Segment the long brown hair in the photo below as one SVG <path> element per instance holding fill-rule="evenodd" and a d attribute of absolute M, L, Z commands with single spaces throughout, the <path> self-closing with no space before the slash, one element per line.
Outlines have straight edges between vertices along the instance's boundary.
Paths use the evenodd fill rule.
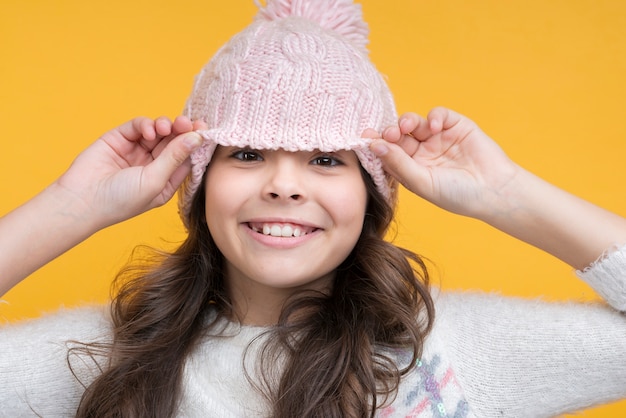
<path fill-rule="evenodd" d="M 271 331 L 273 338 L 268 338 L 259 360 L 260 370 L 279 353 L 285 362 L 277 385 L 252 382 L 258 388 L 265 387 L 274 417 L 306 417 L 373 416 L 376 409 L 392 397 L 402 375 L 408 372 L 421 352 L 424 339 L 432 324 L 434 313 L 433 303 L 428 290 L 428 272 L 421 257 L 384 241 L 383 237 L 393 217 L 393 209 L 377 191 L 369 175 L 362 172 L 370 195 L 362 234 L 350 256 L 338 267 L 333 289 L 329 295 L 305 293 L 291 299 L 283 309 L 279 322 Z M 72 350 L 85 352 L 93 356 L 106 355 L 108 359 L 100 376 L 85 390 L 76 417 L 170 417 L 175 415 L 182 388 L 182 377 L 185 360 L 208 329 L 223 317 L 236 320 L 224 281 L 223 258 L 213 241 L 206 225 L 204 187 L 200 187 L 192 204 L 189 233 L 184 243 L 172 254 L 156 253 L 156 260 L 131 263 L 121 271 L 114 283 L 120 288 L 111 305 L 113 338 L 111 343 L 86 344 Z M 398 365 L 389 354 L 395 349 L 409 350 L 414 360 L 408 365 Z"/>

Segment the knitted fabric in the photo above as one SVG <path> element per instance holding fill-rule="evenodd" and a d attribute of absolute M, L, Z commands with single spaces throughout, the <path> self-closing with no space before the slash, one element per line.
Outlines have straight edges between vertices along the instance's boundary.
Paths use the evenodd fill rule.
<path fill-rule="evenodd" d="M 555 303 L 503 297 L 491 294 L 459 293 L 434 295 L 437 314 L 433 330 L 427 337 L 421 359 L 414 370 L 404 378 L 394 400 L 377 412 L 379 417 L 444 417 L 455 418 L 488 417 L 534 418 L 555 416 L 626 397 L 626 317 L 615 309 L 626 305 L 626 245 L 577 274 L 600 294 L 611 295 L 612 308 L 605 304 Z M 101 372 L 89 357 L 70 356 L 73 372 L 68 367 L 67 340 L 87 342 L 110 338 L 109 319 L 98 309 L 80 309 L 0 328 L 0 417 L 56 417 L 73 416 L 85 387 Z M 268 416 L 268 407 L 264 398 L 250 386 L 244 373 L 242 359 L 249 343 L 267 328 L 233 325 L 233 331 L 217 338 L 207 338 L 191 353 L 185 366 L 182 395 L 178 417 L 233 417 Z M 254 367 L 258 344 L 254 344 L 246 357 L 246 368 L 255 378 Z"/>
<path fill-rule="evenodd" d="M 370 140 L 360 136 L 367 127 L 379 130 L 398 121 L 392 96 L 384 80 L 367 57 L 367 26 L 362 20 L 360 7 L 349 0 L 273 0 L 260 10 L 254 23 L 232 38 L 199 73 L 183 113 L 193 120 L 204 120 L 209 128 L 198 132 L 206 139 L 203 146 L 192 154 L 192 171 L 181 188 L 179 199 L 180 214 L 187 226 L 191 202 L 217 145 L 275 150 L 331 152 L 341 150 L 353 150 L 383 196 L 393 205 L 393 182 L 383 171 L 381 162 L 369 149 Z"/>

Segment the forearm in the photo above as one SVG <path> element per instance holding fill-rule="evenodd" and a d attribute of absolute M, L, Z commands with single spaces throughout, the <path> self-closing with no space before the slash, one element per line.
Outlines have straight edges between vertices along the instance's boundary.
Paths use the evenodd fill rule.
<path fill-rule="evenodd" d="M 89 217 L 89 211 L 85 204 L 78 198 L 57 185 L 53 184 L 24 204 L 0 219 L 0 294 L 4 294 L 23 279 L 36 270 L 90 236 L 100 228 L 96 221 Z"/>
<path fill-rule="evenodd" d="M 207 128 L 203 122 L 191 122 L 188 118 L 180 117 L 173 122 L 163 117 L 155 120 L 140 116 L 106 133 L 78 156 L 66 173 L 41 193 L 17 209 L 0 219 L 0 295 L 4 293 L 31 273 L 102 228 L 125 220 L 166 203 L 175 193 L 191 169 L 190 154 L 202 144 L 202 137 L 191 131 Z"/>
<path fill-rule="evenodd" d="M 483 220 L 506 233 L 537 247 L 557 257 L 577 269 L 583 269 L 596 260 L 609 248 L 626 243 L 626 219 L 581 199 L 554 186 L 521 168 L 517 175 L 498 196 L 494 205 L 487 210 Z"/>

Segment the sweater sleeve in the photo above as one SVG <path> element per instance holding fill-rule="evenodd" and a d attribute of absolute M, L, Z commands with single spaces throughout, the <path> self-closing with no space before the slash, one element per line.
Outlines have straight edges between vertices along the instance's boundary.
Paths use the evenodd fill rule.
<path fill-rule="evenodd" d="M 582 271 L 576 272 L 579 277 L 591 286 L 595 291 L 615 309 L 623 312 L 626 311 L 626 245 L 608 253 L 590 266 Z"/>
<path fill-rule="evenodd" d="M 109 336 L 109 324 L 103 309 L 91 307 L 72 310 L 65 310 L 33 320 L 4 325 L 0 329 L 0 416 L 13 417 L 74 417 L 85 386 L 89 385 L 98 372 L 97 365 L 91 357 L 77 353 L 69 355 L 68 348 L 79 345 L 73 341 L 83 343 L 99 341 Z"/>
<path fill-rule="evenodd" d="M 603 295 L 615 309 L 603 303 L 549 303 L 539 300 L 507 298 L 492 294 L 454 293 L 439 296 L 437 328 L 447 342 L 447 351 L 467 399 L 478 417 L 550 417 L 621 399 L 626 396 L 626 316 L 618 311 L 625 308 L 624 284 L 626 280 L 626 246 L 607 256 L 579 274 Z"/>

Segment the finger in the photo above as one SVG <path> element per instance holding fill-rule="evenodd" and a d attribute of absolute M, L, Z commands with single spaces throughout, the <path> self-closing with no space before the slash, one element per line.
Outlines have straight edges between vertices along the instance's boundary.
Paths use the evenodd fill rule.
<path fill-rule="evenodd" d="M 399 146 L 404 149 L 407 154 L 412 155 L 416 152 L 419 146 L 418 140 L 409 133 L 403 133 L 399 127 L 388 127 L 383 132 L 382 138 L 388 142 L 397 144 Z"/>
<path fill-rule="evenodd" d="M 203 130 L 208 129 L 208 125 L 202 120 L 197 120 L 193 122 L 193 125 L 192 129 L 195 130 Z"/>
<path fill-rule="evenodd" d="M 177 116 L 174 120 L 172 127 L 172 133 L 175 135 L 179 135 L 183 133 L 188 132 L 193 130 L 193 124 L 189 118 L 185 116 Z"/>
<path fill-rule="evenodd" d="M 140 141 L 143 139 L 150 141 L 155 139 L 157 135 L 155 127 L 155 121 L 148 118 L 141 118 L 138 123 L 139 123 L 139 127 L 140 137 L 137 139 Z"/>
<path fill-rule="evenodd" d="M 390 126 L 383 131 L 383 138 L 390 142 L 397 143 L 403 147 L 409 146 L 410 147 L 414 147 L 413 140 L 409 136 L 420 141 L 424 141 L 431 137 L 432 133 L 430 132 L 428 120 L 412 112 L 409 112 L 402 115 L 398 120 L 398 126 Z"/>
<path fill-rule="evenodd" d="M 442 107 L 436 107 L 430 111 L 427 118 L 428 118 L 430 130 L 433 134 L 439 133 L 440 132 L 451 128 L 461 121 L 463 117 L 458 113 L 450 109 Z"/>
<path fill-rule="evenodd" d="M 161 139 L 161 140 L 154 144 L 154 148 L 150 151 L 150 153 L 153 159 L 156 159 L 172 140 L 175 136 L 171 136 Z"/>
<path fill-rule="evenodd" d="M 402 135 L 401 140 L 397 142 L 397 145 L 401 147 L 409 156 L 413 156 L 418 150 L 421 142 L 411 135 Z"/>
<path fill-rule="evenodd" d="M 171 121 L 166 116 L 162 116 L 154 120 L 149 119 L 140 121 L 140 128 L 143 136 L 138 141 L 139 145 L 149 154 L 154 152 L 155 148 L 159 145 L 163 138 L 171 134 Z"/>
<path fill-rule="evenodd" d="M 185 175 L 189 172 L 191 165 L 188 159 L 191 153 L 202 144 L 203 138 L 198 134 L 194 132 L 189 132 L 176 137 L 169 142 L 152 163 L 148 164 L 145 169 L 146 181 L 151 185 L 149 186 L 161 190 L 170 182 L 173 175 L 181 166 L 185 165 L 182 170 Z M 183 177 L 176 181 L 182 182 Z M 173 185 L 178 188 L 180 183 Z"/>
<path fill-rule="evenodd" d="M 398 126 L 402 134 L 408 134 L 412 132 L 420 123 L 421 119 L 416 113 L 412 112 L 408 112 L 401 115 L 398 120 Z"/>
<path fill-rule="evenodd" d="M 400 126 L 392 126 L 385 128 L 382 133 L 382 136 L 386 141 L 394 143 L 399 141 L 401 140 L 403 135 L 399 127 Z"/>
<path fill-rule="evenodd" d="M 398 124 L 400 132 L 405 135 L 410 135 L 418 140 L 422 141 L 426 140 L 432 136 L 429 125 L 429 121 L 425 118 L 414 113 L 404 113 L 400 118 Z"/>
<path fill-rule="evenodd" d="M 425 187 L 424 185 L 428 184 L 428 173 L 426 169 L 414 161 L 399 145 L 388 142 L 384 140 L 376 140 L 369 146 L 373 153 L 379 157 L 383 164 L 384 170 L 392 176 L 405 187 L 420 196 Z"/>
<path fill-rule="evenodd" d="M 379 139 L 381 138 L 381 134 L 377 131 L 376 130 L 371 128 L 368 128 L 364 130 L 361 135 L 362 138 L 373 139 Z"/>
<path fill-rule="evenodd" d="M 161 116 L 155 120 L 155 128 L 157 136 L 157 139 L 159 139 L 169 135 L 172 133 L 172 123 L 170 119 L 164 116 Z"/>
<path fill-rule="evenodd" d="M 151 152 L 154 158 L 158 157 L 165 147 L 169 144 L 173 137 L 189 132 L 194 130 L 194 124 L 190 120 L 190 119 L 184 116 L 178 116 L 171 125 L 171 132 L 168 136 L 161 139 L 158 144 L 155 145 Z M 201 127 L 207 125 L 199 124 L 197 125 Z"/>
<path fill-rule="evenodd" d="M 136 141 L 142 138 L 149 137 L 154 138 L 156 134 L 154 130 L 153 120 L 149 118 L 145 117 L 137 117 L 119 126 L 116 130 L 118 132 L 126 139 L 132 141 Z"/>

